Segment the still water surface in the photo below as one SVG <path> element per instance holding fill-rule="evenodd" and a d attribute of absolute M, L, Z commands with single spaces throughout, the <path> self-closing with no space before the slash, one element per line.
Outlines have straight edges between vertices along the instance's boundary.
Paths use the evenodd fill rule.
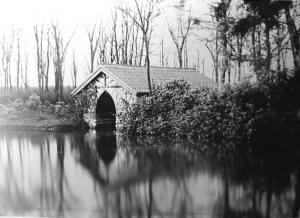
<path fill-rule="evenodd" d="M 84 133 L 80 132 L 60 133 L 38 132 L 20 132 L 0 131 L 0 215 L 15 216 L 91 217 L 191 217 L 289 217 L 298 215 L 300 196 L 300 185 L 297 177 L 298 165 L 293 161 L 274 159 L 270 160 L 248 157 L 243 157 L 239 160 L 231 161 L 226 161 L 183 147 L 178 143 L 172 143 L 168 140 L 147 142 L 135 140 L 129 140 L 109 132 L 92 132 Z M 151 149 L 146 145 L 152 144 Z"/>

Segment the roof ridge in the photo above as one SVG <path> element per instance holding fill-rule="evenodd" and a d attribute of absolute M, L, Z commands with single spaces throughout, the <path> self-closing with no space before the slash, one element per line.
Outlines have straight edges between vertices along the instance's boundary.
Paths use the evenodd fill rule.
<path fill-rule="evenodd" d="M 169 70 L 184 70 L 186 71 L 191 70 L 189 71 L 193 70 L 197 71 L 197 69 L 192 67 L 188 68 L 171 67 L 166 67 L 156 66 L 150 66 L 150 70 L 152 68 L 156 69 Z M 109 64 L 101 64 L 101 66 L 109 66 L 122 67 L 126 68 L 124 67 L 135 68 L 145 68 L 145 66 L 139 66 L 125 65 L 117 64 L 113 64 L 107 63 Z"/>

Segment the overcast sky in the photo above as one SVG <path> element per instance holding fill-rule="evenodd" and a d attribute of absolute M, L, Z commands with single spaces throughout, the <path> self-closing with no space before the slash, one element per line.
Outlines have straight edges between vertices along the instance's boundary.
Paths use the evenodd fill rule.
<path fill-rule="evenodd" d="M 34 24 L 47 24 L 58 21 L 62 30 L 65 40 L 75 32 L 68 51 L 67 61 L 65 67 L 65 80 L 66 84 L 71 84 L 70 74 L 71 66 L 71 58 L 73 50 L 76 56 L 80 76 L 78 77 L 79 82 L 83 80 L 87 72 L 88 48 L 88 39 L 86 33 L 86 28 L 102 21 L 110 29 L 111 10 L 116 4 L 118 0 L 25 0 L 1 0 L 0 15 L 0 38 L 4 34 L 9 35 L 12 29 L 20 31 L 21 46 L 26 45 L 29 55 L 29 65 L 30 81 L 31 85 L 36 85 L 35 47 L 33 28 Z M 152 58 L 152 63 L 158 64 L 158 57 L 159 53 L 157 48 L 163 35 L 167 42 L 166 49 L 170 57 L 169 64 L 173 65 L 173 58 L 175 53 L 174 46 L 171 41 L 169 34 L 166 30 L 165 18 L 172 16 L 172 10 L 170 6 L 176 0 L 165 0 L 163 5 L 164 7 L 164 14 L 159 17 L 157 23 L 153 37 Z M 196 61 L 196 56 L 198 50 L 201 59 L 206 58 L 206 65 L 210 65 L 208 53 L 203 45 L 192 37 L 189 42 L 189 47 L 190 61 L 191 67 Z M 193 15 L 203 16 L 209 13 L 207 0 L 189 0 L 188 3 L 191 7 Z M 53 85 L 53 73 L 50 74 L 50 81 Z M 12 71 L 15 70 L 13 64 Z"/>

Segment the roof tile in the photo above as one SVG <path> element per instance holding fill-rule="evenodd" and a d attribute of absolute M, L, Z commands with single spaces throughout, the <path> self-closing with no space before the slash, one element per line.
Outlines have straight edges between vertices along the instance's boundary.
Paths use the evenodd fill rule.
<path fill-rule="evenodd" d="M 121 83 L 125 86 L 129 87 L 133 91 L 137 93 L 145 93 L 149 92 L 148 86 L 147 77 L 146 67 L 137 67 L 131 66 L 115 65 L 112 64 L 108 65 L 101 65 L 100 69 L 99 69 L 92 74 L 76 89 L 72 92 L 73 96 L 77 94 L 99 75 L 101 71 L 106 71 L 114 77 Z M 207 86 L 214 87 L 215 85 L 214 81 L 205 76 L 198 71 L 194 69 L 174 68 L 167 68 L 151 67 L 150 72 L 151 79 L 152 85 L 156 84 L 157 85 L 169 81 L 177 79 L 182 79 L 186 80 L 190 82 L 192 88 L 195 88 L 203 86 Z"/>
<path fill-rule="evenodd" d="M 176 79 L 183 79 L 191 82 L 191 86 L 194 88 L 206 85 L 210 86 L 214 86 L 214 82 L 210 79 L 202 74 L 198 71 L 194 69 L 171 68 L 167 68 L 151 67 L 150 72 L 151 80 L 152 84 L 157 84 L 165 82 Z M 121 65 L 102 65 L 103 68 L 107 70 L 119 79 L 129 86 L 138 93 L 142 93 L 149 92 L 147 80 L 147 76 L 146 67 L 119 66 Z"/>

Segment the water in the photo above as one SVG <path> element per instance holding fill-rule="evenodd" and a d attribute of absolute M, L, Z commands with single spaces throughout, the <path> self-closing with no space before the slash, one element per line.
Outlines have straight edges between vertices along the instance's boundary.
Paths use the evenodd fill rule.
<path fill-rule="evenodd" d="M 0 215 L 13 216 L 92 217 L 182 217 L 289 217 L 298 215 L 300 203 L 300 188 L 299 163 L 296 158 L 272 155 L 265 156 L 261 155 L 252 156 L 242 155 L 238 158 L 220 158 L 183 147 L 178 143 L 172 143 L 168 141 L 148 141 L 130 140 L 109 132 L 83 132 L 63 133 L 35 132 L 8 132 L 0 131 Z"/>

